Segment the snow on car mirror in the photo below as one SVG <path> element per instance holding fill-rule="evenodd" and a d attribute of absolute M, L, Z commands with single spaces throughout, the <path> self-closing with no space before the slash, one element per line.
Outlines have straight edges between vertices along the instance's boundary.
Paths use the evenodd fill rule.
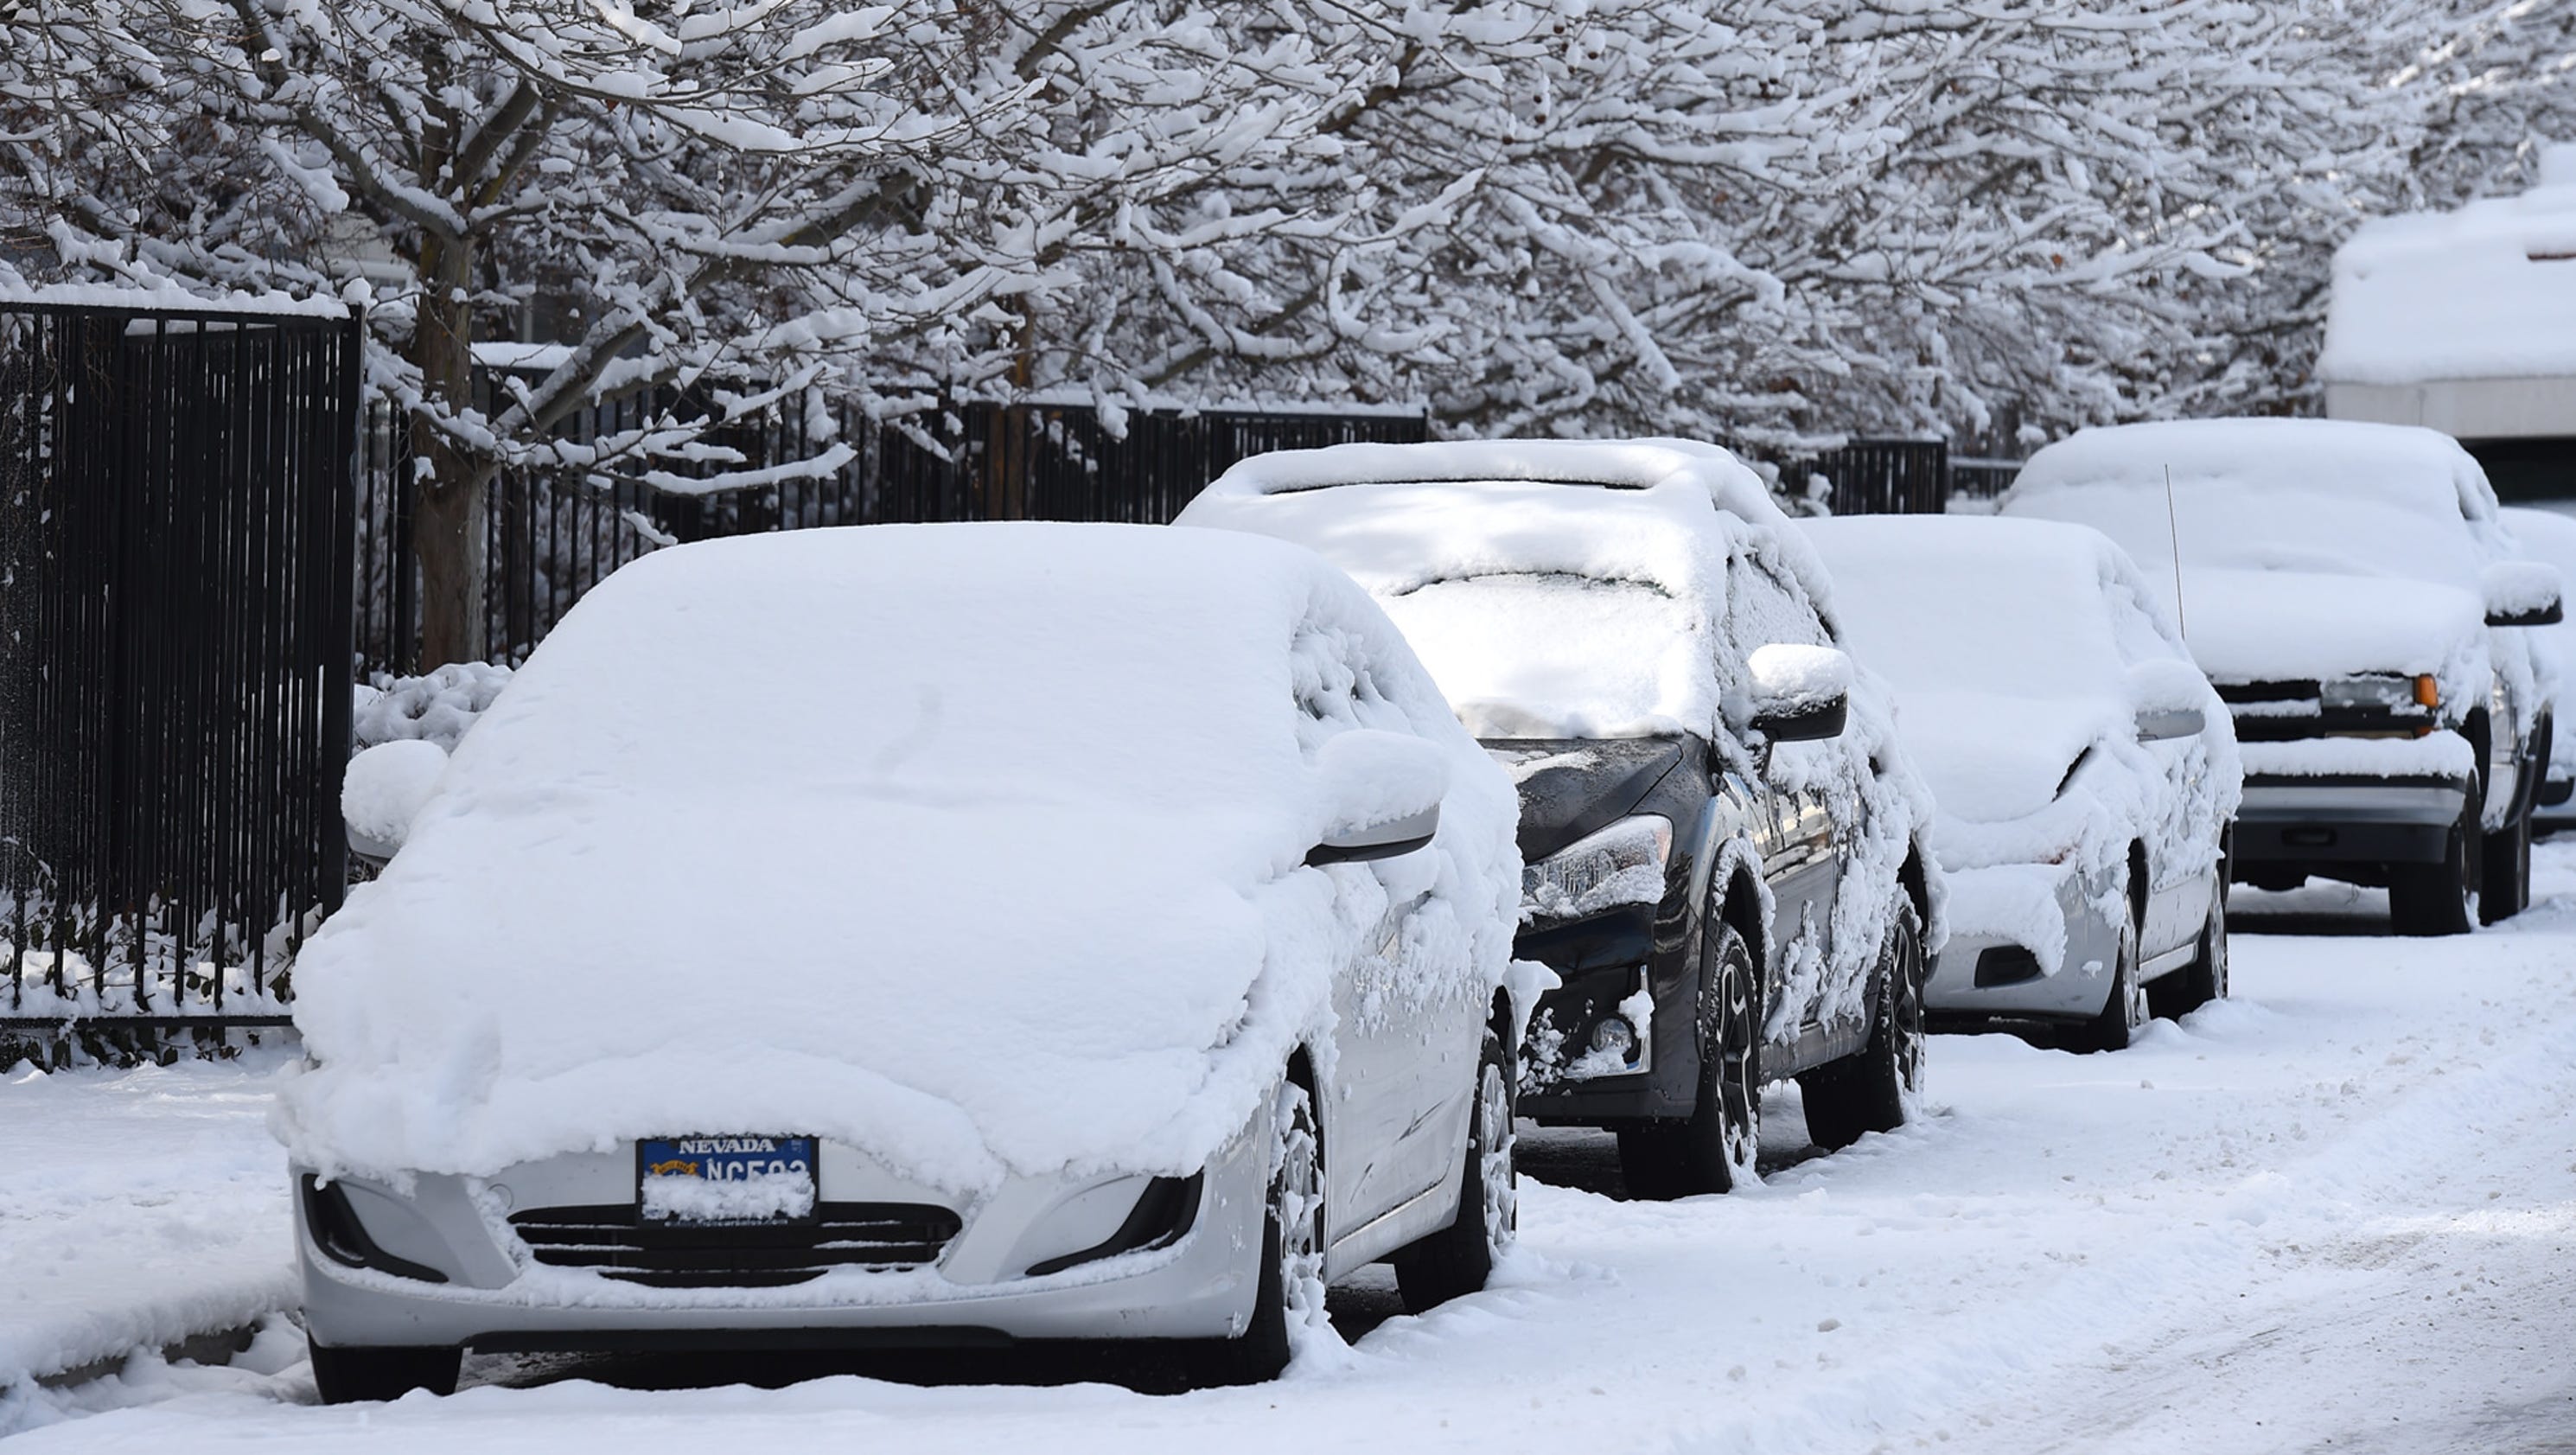
<path fill-rule="evenodd" d="M 1316 771 L 1324 802 L 1324 833 L 1305 859 L 1308 864 L 1361 861 L 1388 858 L 1428 846 L 1437 828 L 1441 802 L 1448 789 L 1450 766 L 1446 753 L 1429 742 L 1401 733 L 1364 729 L 1344 732 L 1326 741 L 1316 756 Z"/>
<path fill-rule="evenodd" d="M 1767 744 L 1832 739 L 1845 730 L 1853 673 L 1849 656 L 1831 647 L 1790 644 L 1771 644 L 1755 649 L 1747 658 L 1751 697 L 1750 728 Z"/>
<path fill-rule="evenodd" d="M 2521 627 L 2553 625 L 2563 621 L 2562 582 L 2559 570 L 2541 561 L 2510 560 L 2493 563 L 2482 573 L 2487 625 L 2491 627 Z"/>
<path fill-rule="evenodd" d="M 2206 729 L 2206 705 L 2212 692 L 2202 674 L 2188 663 L 2172 659 L 2151 659 L 2134 664 L 2127 671 L 2127 686 L 2139 741 L 2146 742 L 2186 738 L 2200 735 Z"/>
<path fill-rule="evenodd" d="M 347 765 L 340 797 L 350 850 L 361 857 L 382 863 L 400 849 L 419 813 L 435 789 L 447 765 L 447 752 L 435 743 L 416 740 L 399 740 L 371 746 L 358 754 Z"/>

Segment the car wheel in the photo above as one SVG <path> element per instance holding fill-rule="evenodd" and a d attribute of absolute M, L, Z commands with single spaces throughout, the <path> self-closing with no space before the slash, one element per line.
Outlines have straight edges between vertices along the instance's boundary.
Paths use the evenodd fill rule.
<path fill-rule="evenodd" d="M 2141 979 L 2140 929 L 2133 914 L 2121 915 L 2112 984 L 2103 1009 L 2086 1028 L 2085 1048 L 2097 1051 L 2119 1051 L 2127 1048 L 2152 1017 L 2145 986 Z"/>
<path fill-rule="evenodd" d="M 2483 838 L 2484 858 L 2478 916 L 2482 924 L 2495 924 L 2518 914 L 2529 905 L 2530 867 L 2533 832 L 2530 813 L 2525 812 L 2503 830 Z"/>
<path fill-rule="evenodd" d="M 1623 1127 L 1618 1134 L 1620 1164 L 1630 1196 L 1660 1201 L 1700 1194 L 1722 1194 L 1751 1181 L 1760 1139 L 1759 1031 L 1761 1016 L 1759 979 L 1746 944 L 1735 928 L 1712 915 L 1708 921 L 1695 1027 L 1699 1053 L 1699 1073 L 1693 1112 L 1685 1119 L 1644 1122 Z"/>
<path fill-rule="evenodd" d="M 453 1394 L 459 1377 L 463 1350 L 451 1347 L 329 1347 L 308 1339 L 310 1362 L 318 1394 L 325 1405 L 392 1400 L 417 1389 L 440 1395 Z"/>
<path fill-rule="evenodd" d="M 1320 1134 L 1309 1092 L 1295 1082 L 1283 1082 L 1273 1100 L 1274 1168 L 1266 1207 L 1255 1306 L 1244 1334 L 1211 1342 L 1201 1361 L 1199 1382 L 1207 1384 L 1252 1384 L 1276 1378 L 1289 1363 L 1291 1322 L 1321 1315 L 1324 1205 Z"/>
<path fill-rule="evenodd" d="M 2179 1018 L 2213 1001 L 2226 998 L 2229 992 L 2228 944 L 2224 887 L 2221 883 L 2199 941 L 2195 959 L 2182 970 L 2149 984 L 2150 1010 L 2158 1017 Z"/>
<path fill-rule="evenodd" d="M 1912 1099 L 1921 1090 L 1925 1037 L 1923 991 L 1926 969 L 1921 920 L 1911 902 L 1904 903 L 1883 944 L 1880 976 L 1882 988 L 1869 1043 L 1859 1052 L 1800 1077 L 1810 1139 L 1828 1151 L 1847 1147 L 1868 1132 L 1890 1132 L 1905 1124 Z"/>
<path fill-rule="evenodd" d="M 1409 1312 L 1419 1313 L 1455 1298 L 1480 1291 L 1516 1235 L 1517 1213 L 1514 1124 L 1515 1076 L 1502 1032 L 1489 1027 L 1484 1036 L 1471 1109 L 1458 1211 L 1450 1226 L 1405 1248 L 1393 1260 L 1403 1302 Z"/>
<path fill-rule="evenodd" d="M 2482 855 L 2471 850 L 2479 835 L 2483 809 L 2478 792 L 2471 790 L 2460 821 L 2449 833 L 2444 858 L 2437 863 L 2390 865 L 2389 896 L 2393 931 L 2402 936 L 2446 936 L 2469 932 L 2477 920 Z"/>

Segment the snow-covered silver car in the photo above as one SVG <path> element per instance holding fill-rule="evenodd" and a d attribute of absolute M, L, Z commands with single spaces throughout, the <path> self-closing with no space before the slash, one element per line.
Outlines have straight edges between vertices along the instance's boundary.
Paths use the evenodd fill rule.
<path fill-rule="evenodd" d="M 350 767 L 352 828 L 394 854 L 314 939 L 298 967 L 296 1016 L 312 1065 L 281 1094 L 314 1373 L 326 1400 L 453 1386 L 461 1349 L 977 1344 L 1028 1338 L 1193 1339 L 1218 1378 L 1275 1373 L 1294 1318 L 1320 1318 L 1322 1282 L 1385 1258 L 1416 1307 L 1477 1288 L 1513 1231 L 1513 991 L 1505 984 L 1519 890 L 1512 786 L 1465 733 L 1386 616 L 1348 579 L 1305 550 L 1245 536 L 1120 526 L 970 525 L 811 531 L 670 548 L 622 569 L 574 609 L 443 764 L 417 742 L 370 750 Z"/>
<path fill-rule="evenodd" d="M 2072 1024 L 2097 1048 L 2123 1049 L 2152 1013 L 2176 1016 L 2227 993 L 2226 858 L 2242 781 L 2226 707 L 2188 656 L 2173 621 L 2126 554 L 2096 530 L 2053 522 L 1957 516 L 1875 516 L 1802 522 L 1832 572 L 1846 642 L 1894 686 L 1899 736 L 1930 784 L 1939 809 L 1931 842 L 1944 871 L 1950 934 L 1926 985 L 1926 1009 L 1936 1026 L 2031 1020 Z"/>
<path fill-rule="evenodd" d="M 2193 655 L 2231 707 L 2247 780 L 2232 865 L 2237 880 L 2268 889 L 2291 888 L 2312 876 L 2385 887 L 2398 933 L 2453 934 L 2518 913 L 2530 891 L 2530 809 L 2550 755 L 2553 663 L 2528 629 L 2561 619 L 2557 573 L 2523 556 L 2498 518 L 2496 498 L 2477 462 L 2451 438 L 2424 428 L 2326 420 L 2222 419 L 2089 429 L 2035 453 L 1998 506 L 2001 515 L 2091 524 L 2121 544 L 2176 613 Z"/>

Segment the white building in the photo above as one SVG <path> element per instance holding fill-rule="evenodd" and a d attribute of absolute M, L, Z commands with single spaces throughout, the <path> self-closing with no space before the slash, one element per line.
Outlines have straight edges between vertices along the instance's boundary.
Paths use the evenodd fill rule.
<path fill-rule="evenodd" d="M 2540 184 L 2519 197 L 2481 200 L 2454 211 L 2404 215 L 2369 222 L 2337 253 L 2321 374 L 2329 418 L 2425 425 L 2456 436 L 2478 456 L 2501 494 L 2510 499 L 2576 499 L 2576 146 L 2558 146 L 2543 152 Z"/>

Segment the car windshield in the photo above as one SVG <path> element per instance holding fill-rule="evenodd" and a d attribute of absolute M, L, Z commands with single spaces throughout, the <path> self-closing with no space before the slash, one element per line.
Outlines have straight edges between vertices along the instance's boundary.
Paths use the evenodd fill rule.
<path fill-rule="evenodd" d="M 2131 483 L 2077 483 L 2045 489 L 2014 505 L 2014 511 L 2094 526 L 2113 538 L 2149 571 L 2171 562 L 2178 547 L 2185 566 L 2390 576 L 2457 585 L 2472 585 L 2478 577 L 2477 544 L 2460 516 L 2412 510 L 2388 501 L 2340 493 L 2330 485 L 2251 474 L 2179 480 L 2171 489 Z"/>
<path fill-rule="evenodd" d="M 1836 575 L 1836 607 L 1845 642 L 1854 654 L 1905 693 L 1970 689 L 2038 698 L 2073 697 L 2111 687 L 2123 660 L 2113 627 L 2089 573 L 2069 572 L 2059 562 L 2036 558 L 2014 573 L 1983 569 L 1986 559 L 1951 560 L 1926 553 L 1901 561 L 1882 557 L 1855 571 L 1829 552 Z"/>
<path fill-rule="evenodd" d="M 1709 724 L 1684 721 L 1690 703 L 1706 697 L 1696 678 L 1710 671 L 1705 638 L 1690 607 L 1650 585 L 1551 573 L 1503 573 L 1437 581 L 1381 600 L 1470 731 L 1484 739 L 1627 738 L 1709 731 Z"/>

